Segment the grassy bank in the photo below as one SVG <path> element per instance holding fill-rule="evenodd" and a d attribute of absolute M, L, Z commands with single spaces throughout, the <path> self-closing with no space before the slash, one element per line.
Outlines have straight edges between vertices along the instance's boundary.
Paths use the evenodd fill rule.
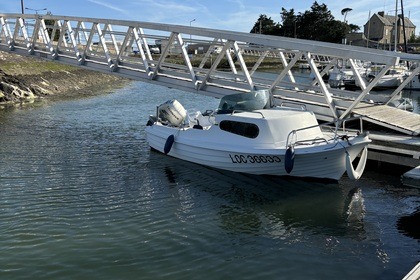
<path fill-rule="evenodd" d="M 57 62 L 22 56 L 7 52 L 0 51 L 0 104 L 13 104 L 35 99 L 46 98 L 65 98 L 82 96 L 99 94 L 110 91 L 108 89 L 124 86 L 129 80 L 114 75 L 102 73 L 62 64 Z"/>
<path fill-rule="evenodd" d="M 284 68 L 279 58 L 273 57 L 266 57 L 263 61 L 258 67 L 258 71 L 265 72 L 279 72 Z M 165 58 L 165 62 L 176 64 L 185 65 L 185 62 L 181 54 L 171 54 Z M 243 59 L 249 70 L 258 62 L 259 56 L 243 55 Z M 195 54 L 190 56 L 190 60 L 193 67 L 199 67 L 204 57 L 204 54 Z M 219 70 L 230 69 L 229 63 L 227 59 L 223 58 L 219 64 L 217 69 Z M 203 67 L 207 69 L 211 67 L 211 65 L 218 55 L 213 53 L 206 61 Z M 238 61 L 234 59 L 235 63 L 235 66 L 238 70 L 241 67 Z M 154 56 L 155 61 L 159 59 L 159 56 Z M 135 57 L 140 57 L 140 55 L 135 55 Z"/>
<path fill-rule="evenodd" d="M 70 72 L 75 70 L 75 67 L 70 66 L 62 64 L 56 62 L 39 60 L 24 57 L 16 55 L 10 55 L 14 59 L 11 61 L 2 61 L 0 68 L 6 73 L 10 75 L 39 75 L 46 72 L 53 72 L 66 71 Z"/>

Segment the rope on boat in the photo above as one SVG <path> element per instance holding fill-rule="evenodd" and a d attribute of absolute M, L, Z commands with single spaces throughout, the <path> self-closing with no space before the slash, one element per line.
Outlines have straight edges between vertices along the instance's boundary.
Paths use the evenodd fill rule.
<path fill-rule="evenodd" d="M 365 146 L 363 150 L 361 155 L 360 160 L 355 170 L 352 164 L 352 160 L 347 150 L 346 152 L 346 169 L 348 177 L 353 180 L 358 180 L 362 175 L 366 165 L 367 159 L 367 146 Z"/>

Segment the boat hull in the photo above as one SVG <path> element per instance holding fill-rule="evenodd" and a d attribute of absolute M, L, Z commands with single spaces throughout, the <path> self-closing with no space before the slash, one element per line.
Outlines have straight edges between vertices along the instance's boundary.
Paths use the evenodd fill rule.
<path fill-rule="evenodd" d="M 363 149 L 370 141 L 367 136 L 359 136 L 349 141 L 332 142 L 328 144 L 324 143 L 308 147 L 304 146 L 296 146 L 294 153 L 293 167 L 289 174 L 285 168 L 285 160 L 286 148 L 274 147 L 242 148 L 231 141 L 224 143 L 218 142 L 216 146 L 211 142 L 212 136 L 210 131 L 189 129 L 185 130 L 163 126 L 158 124 L 154 124 L 146 128 L 147 140 L 150 147 L 162 153 L 165 153 L 164 149 L 169 136 L 173 134 L 175 139 L 167 155 L 187 161 L 214 168 L 249 174 L 283 176 L 305 177 L 338 180 L 342 177 L 346 170 L 346 153 L 347 151 L 352 159 L 356 158 Z"/>

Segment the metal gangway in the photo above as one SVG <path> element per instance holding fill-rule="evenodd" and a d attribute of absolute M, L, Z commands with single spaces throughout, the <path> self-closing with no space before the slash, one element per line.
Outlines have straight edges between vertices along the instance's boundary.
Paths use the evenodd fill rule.
<path fill-rule="evenodd" d="M 272 92 L 277 102 L 296 102 L 303 103 L 323 121 L 344 120 L 353 115 L 361 115 L 367 120 L 375 116 L 374 122 L 407 134 L 420 135 L 420 115 L 404 112 L 404 121 L 398 121 L 401 110 L 385 105 L 397 98 L 401 90 L 420 75 L 420 55 L 393 52 L 343 45 L 289 38 L 185 26 L 133 21 L 49 15 L 9 14 L 0 14 L 0 50 L 47 59 L 164 86 L 220 98 L 227 94 L 263 89 L 267 89 Z M 349 64 L 361 89 L 359 92 L 331 88 L 322 78 L 339 63 Z M 398 88 L 385 97 L 370 94 L 371 91 L 388 70 L 402 63 L 410 65 L 410 72 Z M 373 80 L 366 82 L 361 76 L 355 64 L 359 61 L 380 64 L 383 68 Z M 311 81 L 303 81 L 295 76 L 291 69 L 297 66 L 303 61 L 309 65 Z M 269 74 L 261 74 L 260 68 L 269 58 L 277 70 Z M 368 114 L 363 114 L 367 107 L 381 108 L 381 117 L 374 113 L 375 109 L 370 109 Z M 158 51 L 152 45 L 160 47 Z"/>

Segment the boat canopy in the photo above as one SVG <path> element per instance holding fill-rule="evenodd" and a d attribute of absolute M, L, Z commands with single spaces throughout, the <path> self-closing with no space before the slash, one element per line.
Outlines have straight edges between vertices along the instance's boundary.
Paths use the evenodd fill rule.
<path fill-rule="evenodd" d="M 250 111 L 270 108 L 271 106 L 270 94 L 268 90 L 260 90 L 247 93 L 240 93 L 229 95 L 224 96 L 221 100 L 218 107 L 217 112 L 219 114 L 226 114 L 231 113 L 234 111 Z"/>

